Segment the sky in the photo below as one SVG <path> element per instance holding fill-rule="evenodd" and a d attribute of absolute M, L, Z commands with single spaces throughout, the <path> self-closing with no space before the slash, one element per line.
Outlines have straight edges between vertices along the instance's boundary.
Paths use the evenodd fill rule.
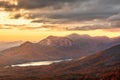
<path fill-rule="evenodd" d="M 61 36 L 70 35 L 68 34 L 74 33 L 83 34 L 87 34 L 91 36 L 102 36 L 115 37 L 120 36 L 120 0 L 0 0 L 0 41 L 15 41 L 19 40 L 28 41 L 26 40 L 33 41 L 38 41 L 50 35 Z"/>

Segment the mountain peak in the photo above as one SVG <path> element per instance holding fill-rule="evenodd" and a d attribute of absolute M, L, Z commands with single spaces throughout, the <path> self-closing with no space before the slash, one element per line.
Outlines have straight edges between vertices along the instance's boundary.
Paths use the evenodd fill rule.
<path fill-rule="evenodd" d="M 60 47 L 65 47 L 72 46 L 72 40 L 68 39 L 70 38 L 63 37 L 49 36 L 45 39 L 44 39 L 38 43 L 45 46 L 49 46 Z"/>
<path fill-rule="evenodd" d="M 48 38 L 52 39 L 53 38 L 59 38 L 56 36 L 51 35 L 46 38 Z"/>
<path fill-rule="evenodd" d="M 72 34 L 67 35 L 69 36 L 80 36 L 80 35 L 76 33 L 72 33 Z"/>
<path fill-rule="evenodd" d="M 86 38 L 84 39 L 89 38 L 90 38 L 92 37 L 86 34 L 82 35 L 76 33 L 72 33 L 72 34 L 65 36 L 68 38 L 73 39 L 77 39 Z"/>
<path fill-rule="evenodd" d="M 27 41 L 22 44 L 20 45 L 23 46 L 28 46 L 34 43 L 31 43 L 33 42 Z"/>

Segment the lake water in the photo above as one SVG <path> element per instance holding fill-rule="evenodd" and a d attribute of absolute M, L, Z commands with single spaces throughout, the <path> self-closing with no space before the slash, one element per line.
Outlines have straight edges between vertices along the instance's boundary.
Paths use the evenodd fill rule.
<path fill-rule="evenodd" d="M 71 61 L 73 59 L 64 59 L 66 60 L 61 60 L 49 61 L 45 61 L 33 62 L 20 64 L 12 65 L 12 67 L 19 66 L 19 67 L 32 66 L 36 66 L 45 65 L 49 65 L 53 63 L 56 63 L 64 61 Z"/>

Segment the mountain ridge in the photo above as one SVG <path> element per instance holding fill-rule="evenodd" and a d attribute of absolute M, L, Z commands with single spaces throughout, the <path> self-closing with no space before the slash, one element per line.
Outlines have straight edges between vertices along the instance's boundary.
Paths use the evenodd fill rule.
<path fill-rule="evenodd" d="M 110 40 L 107 40 L 103 38 L 94 39 L 93 37 L 87 36 L 87 38 L 83 36 L 82 37 L 76 34 L 78 37 L 78 39 L 73 38 L 63 37 L 50 36 L 44 39 L 37 43 L 27 42 L 24 43 L 19 46 L 11 48 L 10 48 L 6 50 L 1 51 L 0 59 L 4 61 L 0 61 L 0 66 L 4 65 L 11 65 L 21 63 L 35 61 L 52 60 L 69 59 L 73 58 L 74 59 L 81 57 L 87 56 L 105 49 L 117 44 L 120 43 L 119 38 L 114 38 L 116 39 L 112 40 L 114 42 L 111 42 L 111 38 Z M 49 42 L 49 46 L 48 44 Z"/>

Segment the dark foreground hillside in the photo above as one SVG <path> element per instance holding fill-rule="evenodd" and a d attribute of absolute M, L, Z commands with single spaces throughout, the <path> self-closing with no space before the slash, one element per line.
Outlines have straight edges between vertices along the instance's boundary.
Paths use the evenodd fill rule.
<path fill-rule="evenodd" d="M 52 73 L 52 70 L 45 70 L 39 69 L 42 67 L 34 67 L 24 68 L 4 69 L 0 71 L 0 80 L 120 80 L 120 70 L 119 68 L 120 66 L 115 67 L 111 66 L 112 67 L 106 67 L 110 69 L 101 69 L 101 71 L 97 72 L 99 71 L 88 73 L 88 74 L 80 71 L 74 72 L 70 72 L 56 73 L 53 71 Z M 46 69 L 48 68 L 43 68 Z"/>
<path fill-rule="evenodd" d="M 88 56 L 83 59 L 75 60 L 67 62 L 55 63 L 51 65 L 47 66 L 43 66 L 29 67 L 5 67 L 0 69 L 0 80 L 120 80 L 120 45 L 116 45 L 118 46 L 115 46 L 100 52 L 93 55 Z"/>

